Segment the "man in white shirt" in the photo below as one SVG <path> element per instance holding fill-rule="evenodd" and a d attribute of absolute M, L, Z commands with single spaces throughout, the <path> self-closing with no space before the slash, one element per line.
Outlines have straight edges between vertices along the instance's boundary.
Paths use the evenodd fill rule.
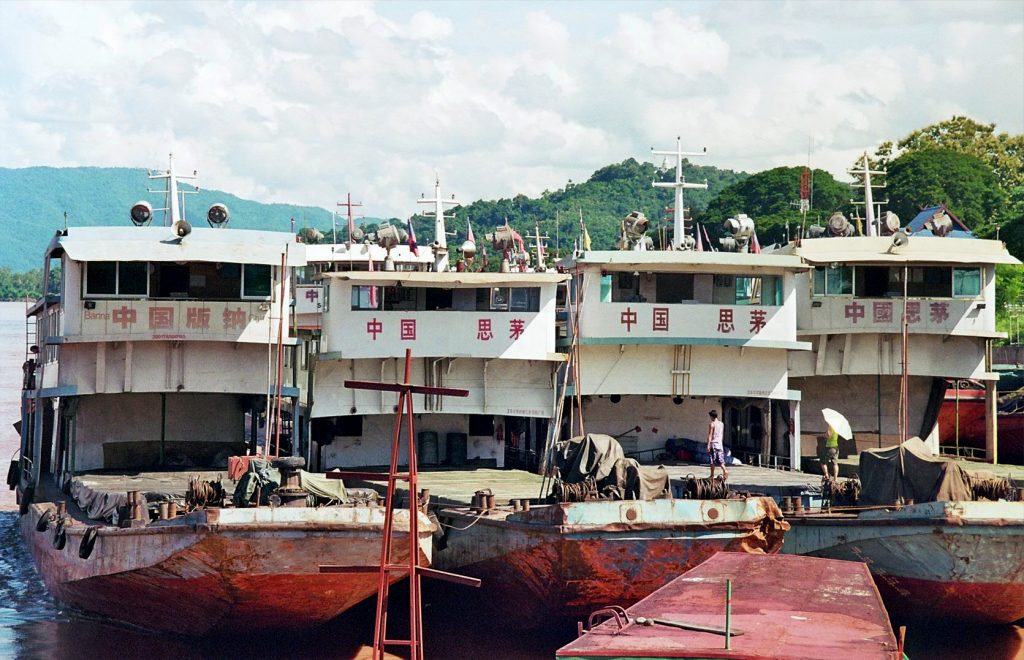
<path fill-rule="evenodd" d="M 728 480 L 728 473 L 725 467 L 725 459 L 723 442 L 724 424 L 719 420 L 715 410 L 711 410 L 708 415 L 711 419 L 709 426 L 707 441 L 707 451 L 710 456 L 711 468 L 711 479 L 714 479 L 716 465 L 722 467 L 723 479 Z"/>

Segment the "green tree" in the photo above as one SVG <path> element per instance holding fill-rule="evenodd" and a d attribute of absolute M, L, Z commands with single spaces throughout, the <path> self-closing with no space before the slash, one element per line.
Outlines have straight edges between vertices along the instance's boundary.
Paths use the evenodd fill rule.
<path fill-rule="evenodd" d="M 773 242 L 786 242 L 785 226 L 789 224 L 791 236 L 800 225 L 802 219 L 799 210 L 793 204 L 799 200 L 800 182 L 803 167 L 776 167 L 753 175 L 726 188 L 711 202 L 702 218 L 713 236 L 721 235 L 721 223 L 739 213 L 745 213 L 755 220 L 759 239 L 762 244 Z M 813 170 L 813 208 L 808 217 L 809 223 L 817 218 L 826 218 L 835 211 L 849 212 L 850 189 L 848 185 L 836 181 L 829 173 L 822 170 Z"/>
<path fill-rule="evenodd" d="M 890 201 L 889 208 L 900 216 L 904 223 L 912 219 L 923 206 L 944 204 L 971 229 L 983 235 L 989 233 L 996 215 L 1002 208 L 1005 196 L 993 171 L 987 164 L 977 157 L 947 149 L 932 148 L 905 153 L 890 163 L 888 172 L 887 189 Z"/>

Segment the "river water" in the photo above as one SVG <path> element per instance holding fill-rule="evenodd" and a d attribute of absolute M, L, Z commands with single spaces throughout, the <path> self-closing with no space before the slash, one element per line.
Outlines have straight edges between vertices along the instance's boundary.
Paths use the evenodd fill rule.
<path fill-rule="evenodd" d="M 240 658 L 349 658 L 365 654 L 372 639 L 374 609 L 372 598 L 312 633 L 266 638 L 196 640 L 150 633 L 93 618 L 63 608 L 49 597 L 19 537 L 13 494 L 4 488 L 0 492 L 0 658 L 80 658 L 92 660 L 115 657 L 121 660 L 139 659 Z M 425 650 L 428 658 L 458 659 L 553 658 L 555 650 L 572 639 L 573 631 L 561 629 L 538 633 L 515 633 L 501 621 L 489 620 L 477 612 L 465 610 L 449 589 L 437 594 L 427 587 L 424 597 Z M 907 652 L 911 658 L 1010 660 L 1024 658 L 1024 628 L 1013 626 L 979 629 L 956 629 L 944 624 L 912 623 L 907 631 Z M 5 475 L 8 460 L 18 447 L 18 437 L 10 423 L 20 418 L 19 398 L 25 349 L 24 303 L 0 303 L 0 460 Z M 393 594 L 392 604 L 403 603 L 405 594 L 399 588 Z M 402 622 L 396 617 L 392 623 L 399 627 Z M 401 628 L 396 627 L 393 633 L 399 637 Z"/>

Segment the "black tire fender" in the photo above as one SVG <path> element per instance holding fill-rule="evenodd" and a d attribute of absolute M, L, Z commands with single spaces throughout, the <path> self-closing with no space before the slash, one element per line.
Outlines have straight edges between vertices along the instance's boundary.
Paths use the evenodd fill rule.
<path fill-rule="evenodd" d="M 98 534 L 98 528 L 95 526 L 91 526 L 87 528 L 82 537 L 79 550 L 79 557 L 83 559 L 88 559 L 92 554 Z"/>
<path fill-rule="evenodd" d="M 49 506 L 41 515 L 37 521 L 35 528 L 37 532 L 43 532 L 47 530 L 54 515 L 54 509 Z"/>
<path fill-rule="evenodd" d="M 64 527 L 64 520 L 59 520 L 56 525 L 52 542 L 55 549 L 62 550 L 66 546 L 67 540 L 67 534 Z"/>
<path fill-rule="evenodd" d="M 34 486 L 30 485 L 23 489 L 20 495 L 19 510 L 19 515 L 25 515 L 28 511 L 34 496 Z"/>

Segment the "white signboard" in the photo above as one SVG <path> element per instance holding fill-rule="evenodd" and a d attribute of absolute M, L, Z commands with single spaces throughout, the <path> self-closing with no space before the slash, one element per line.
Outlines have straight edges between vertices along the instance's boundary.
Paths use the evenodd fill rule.
<path fill-rule="evenodd" d="M 86 308 L 82 309 L 80 335 L 84 338 L 101 338 L 109 340 L 208 340 L 264 343 L 277 340 L 277 319 L 275 314 L 271 323 L 271 302 L 159 301 L 105 300 L 89 300 L 82 303 Z"/>
<path fill-rule="evenodd" d="M 670 344 L 674 338 L 697 338 L 733 340 L 796 341 L 795 315 L 781 306 L 763 306 L 696 304 L 611 303 L 598 302 L 584 307 L 581 320 L 581 335 L 583 339 L 615 339 L 627 344 L 633 341 L 640 343 L 661 339 Z"/>
<path fill-rule="evenodd" d="M 416 356 L 486 357 L 546 360 L 555 351 L 553 313 L 478 312 L 456 311 L 360 311 L 344 310 L 339 313 L 332 312 L 325 324 L 324 352 L 338 352 L 345 358 L 394 357 L 403 355 L 406 348 L 410 348 Z"/>
<path fill-rule="evenodd" d="M 864 299 L 837 297 L 818 297 L 811 300 L 820 306 L 810 306 L 809 325 L 801 324 L 800 331 L 805 332 L 869 332 L 900 333 L 904 307 L 902 299 Z M 907 304 L 908 331 L 912 333 L 965 334 L 992 332 L 995 328 L 989 327 L 989 319 L 975 300 L 953 299 L 908 299 Z"/>

